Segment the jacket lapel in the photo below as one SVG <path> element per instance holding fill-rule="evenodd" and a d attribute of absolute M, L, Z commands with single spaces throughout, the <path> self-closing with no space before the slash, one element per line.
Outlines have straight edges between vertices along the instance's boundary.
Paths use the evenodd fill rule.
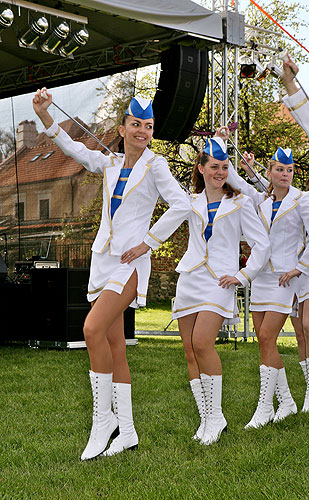
<path fill-rule="evenodd" d="M 122 204 L 126 199 L 142 181 L 145 176 L 151 168 L 151 161 L 156 155 L 152 152 L 147 147 L 139 159 L 135 164 L 129 177 L 124 190 L 122 197 Z"/>
<path fill-rule="evenodd" d="M 302 193 L 297 189 L 291 186 L 287 195 L 285 196 L 273 221 L 273 224 L 292 210 L 298 205 L 298 200 L 302 195 Z"/>
<path fill-rule="evenodd" d="M 268 233 L 269 234 L 271 226 L 272 206 L 272 198 L 270 197 L 263 202 L 258 206 L 260 216 Z"/>
<path fill-rule="evenodd" d="M 226 195 L 223 197 L 216 213 L 213 223 L 214 224 L 219 220 L 224 217 L 241 208 L 241 206 L 238 202 L 239 199 L 243 197 L 244 196 L 240 194 L 239 196 L 230 198 L 226 198 Z"/>
<path fill-rule="evenodd" d="M 116 185 L 119 178 L 120 171 L 124 162 L 124 158 L 121 158 L 116 164 L 116 161 L 112 167 L 107 167 L 104 169 L 103 182 L 105 196 L 104 197 L 107 204 L 107 211 L 110 228 L 112 226 L 111 217 L 111 199 Z"/>
<path fill-rule="evenodd" d="M 205 190 L 202 191 L 202 192 L 197 195 L 193 195 L 193 198 L 191 202 L 191 206 L 194 213 L 199 217 L 200 223 L 201 235 L 204 240 L 205 240 L 204 232 L 208 223 L 207 199 L 206 197 Z"/>

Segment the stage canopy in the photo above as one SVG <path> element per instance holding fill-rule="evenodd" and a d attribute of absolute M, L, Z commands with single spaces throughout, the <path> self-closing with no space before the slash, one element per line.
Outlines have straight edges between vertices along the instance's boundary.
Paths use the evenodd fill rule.
<path fill-rule="evenodd" d="M 48 82 L 49 87 L 62 85 L 104 76 L 157 63 L 161 53 L 175 43 L 179 43 L 203 48 L 222 41 L 222 20 L 220 15 L 202 7 L 189 0 L 95 0 L 63 1 L 43 0 L 34 3 L 23 0 L 13 0 L 9 1 L 0 0 L 0 18 L 4 9 L 12 9 L 14 16 L 14 23 L 1 32 L 0 55 L 1 59 L 0 82 L 0 98 L 31 92 Z M 19 45 L 18 41 L 30 27 L 32 22 L 42 16 L 48 20 L 49 28 L 45 35 L 36 41 L 34 46 L 24 48 Z M 66 21 L 70 26 L 70 35 L 52 54 L 42 51 L 41 46 L 48 38 L 53 30 L 62 21 Z M 66 44 L 73 33 L 85 27 L 89 34 L 88 42 L 76 50 L 71 57 L 61 57 L 57 49 Z"/>

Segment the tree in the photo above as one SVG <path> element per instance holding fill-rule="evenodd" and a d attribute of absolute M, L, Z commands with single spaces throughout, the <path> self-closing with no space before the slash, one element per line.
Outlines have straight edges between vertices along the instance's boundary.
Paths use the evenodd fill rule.
<path fill-rule="evenodd" d="M 261 82 L 255 79 L 240 79 L 239 114 L 239 150 L 246 150 L 254 152 L 257 160 L 266 166 L 268 161 L 279 146 L 292 148 L 296 167 L 294 180 L 294 184 L 303 189 L 305 188 L 305 174 L 308 157 L 308 140 L 300 127 L 288 118 L 284 106 L 279 100 L 283 89 L 280 80 L 270 75 Z M 297 18 L 305 11 L 309 12 L 307 7 L 302 7 L 299 2 L 293 2 L 289 5 L 278 0 L 274 0 L 269 5 L 258 2 L 269 14 L 297 38 L 299 33 L 299 29 L 302 24 Z M 281 29 L 251 3 L 246 12 L 246 21 L 250 25 L 280 33 L 282 37 L 278 38 L 281 48 L 288 50 L 293 59 L 300 61 L 307 61 L 300 47 L 283 34 Z M 258 57 L 263 65 L 266 57 L 262 55 Z"/>
<path fill-rule="evenodd" d="M 2 160 L 6 158 L 11 154 L 12 154 L 15 148 L 14 134 L 13 134 L 12 130 L 8 131 L 7 131 L 0 129 L 0 151 L 2 156 Z"/>

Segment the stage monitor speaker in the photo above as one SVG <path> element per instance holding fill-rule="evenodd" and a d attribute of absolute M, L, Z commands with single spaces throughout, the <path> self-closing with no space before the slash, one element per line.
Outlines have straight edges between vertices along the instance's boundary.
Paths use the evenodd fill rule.
<path fill-rule="evenodd" d="M 153 107 L 155 120 L 154 131 L 154 138 L 164 140 L 184 142 L 190 133 L 193 127 L 202 106 L 208 82 L 208 52 L 191 47 L 177 45 L 163 52 L 161 56 L 161 72 L 158 84 L 158 88 L 153 101 Z"/>
<path fill-rule="evenodd" d="M 1 255 L 0 256 L 0 281 L 2 281 L 6 280 L 8 272 L 7 269 L 7 267 Z"/>

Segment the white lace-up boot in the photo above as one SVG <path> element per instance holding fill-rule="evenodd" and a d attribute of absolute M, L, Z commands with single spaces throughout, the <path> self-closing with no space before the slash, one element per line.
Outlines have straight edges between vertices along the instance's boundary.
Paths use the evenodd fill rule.
<path fill-rule="evenodd" d="M 134 449 L 138 447 L 138 437 L 134 426 L 132 410 L 131 393 L 131 384 L 121 383 L 114 383 L 115 389 L 113 399 L 114 410 L 119 423 L 119 434 L 112 442 L 109 448 L 104 452 L 103 456 L 111 456 L 127 449 L 130 450 Z"/>
<path fill-rule="evenodd" d="M 273 404 L 273 398 L 279 370 L 273 367 L 268 367 L 264 365 L 260 365 L 260 393 L 259 398 L 258 405 L 254 414 L 252 418 L 249 423 L 245 427 L 245 429 L 254 428 L 258 428 L 263 426 L 273 420 L 275 414 Z"/>
<path fill-rule="evenodd" d="M 301 412 L 309 412 L 309 358 L 308 358 L 305 360 L 300 362 L 300 365 L 302 369 L 305 378 L 306 384 L 306 390 L 304 402 Z"/>
<path fill-rule="evenodd" d="M 117 419 L 111 410 L 112 388 L 112 374 L 96 373 L 90 370 L 89 372 L 93 396 L 93 421 L 90 436 L 86 447 L 81 456 L 81 460 L 88 460 L 97 457 L 106 449 L 109 439 L 116 436 L 118 432 L 118 423 Z"/>
<path fill-rule="evenodd" d="M 200 374 L 204 394 L 205 402 L 205 423 L 204 432 L 200 442 L 206 445 L 209 445 L 219 440 L 222 432 L 227 430 L 227 423 L 222 411 L 221 405 L 222 393 L 222 375 L 214 375 L 210 376 L 205 374 Z"/>
<path fill-rule="evenodd" d="M 194 379 L 190 381 L 190 385 L 197 407 L 199 412 L 200 420 L 200 424 L 198 429 L 193 437 L 194 440 L 200 440 L 202 437 L 204 432 L 205 422 L 205 402 L 203 390 L 202 385 L 200 378 L 198 379 Z"/>
<path fill-rule="evenodd" d="M 279 403 L 273 422 L 278 422 L 282 420 L 288 416 L 292 414 L 297 414 L 297 408 L 296 404 L 291 395 L 286 376 L 285 368 L 281 368 L 278 372 L 278 376 L 275 391 L 276 396 Z"/>

